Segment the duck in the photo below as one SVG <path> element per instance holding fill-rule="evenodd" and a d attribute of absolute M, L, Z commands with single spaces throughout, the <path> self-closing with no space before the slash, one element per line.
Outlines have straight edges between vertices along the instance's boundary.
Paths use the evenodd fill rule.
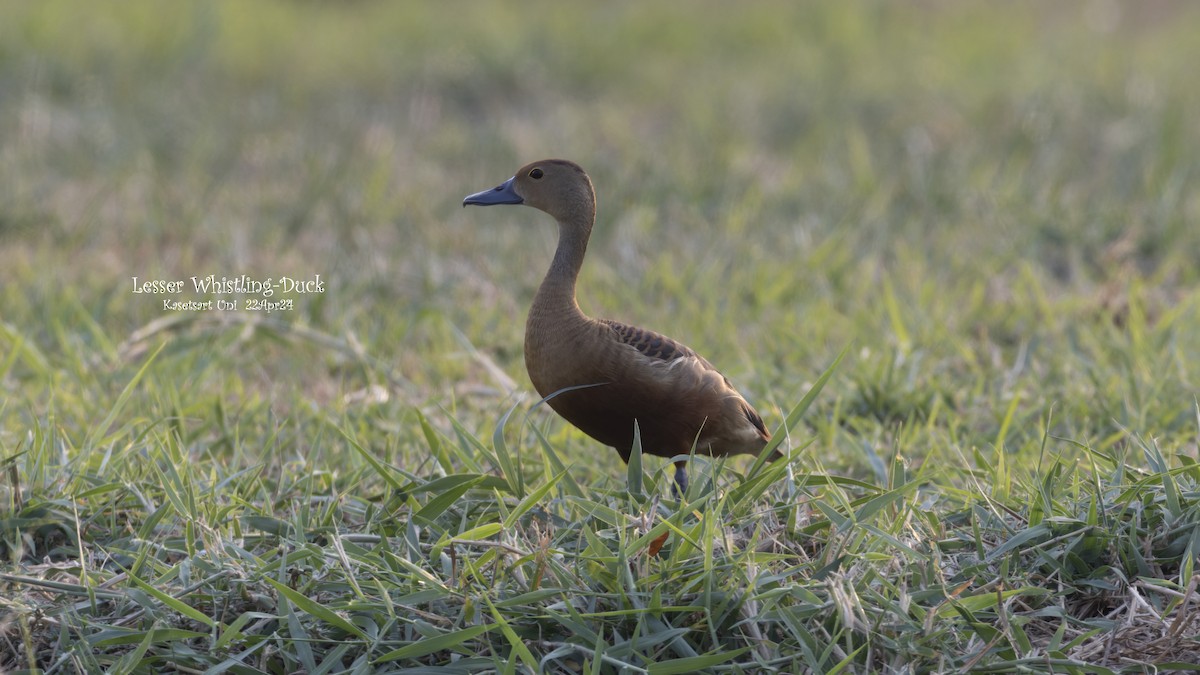
<path fill-rule="evenodd" d="M 565 159 L 546 159 L 527 164 L 498 186 L 465 196 L 462 206 L 526 205 L 546 213 L 558 223 L 558 244 L 547 272 L 536 293 L 526 320 L 524 351 L 526 370 L 535 389 L 556 413 L 591 438 L 616 450 L 627 464 L 635 443 L 635 427 L 644 453 L 675 459 L 674 492 L 681 495 L 687 492 L 686 458 L 693 452 L 716 457 L 741 454 L 760 455 L 772 438 L 761 416 L 732 383 L 707 360 L 686 345 L 655 331 L 607 319 L 590 318 L 581 310 L 576 297 L 576 285 L 596 218 L 597 202 L 592 180 L 578 164 Z M 771 460 L 782 456 L 774 450 Z"/>

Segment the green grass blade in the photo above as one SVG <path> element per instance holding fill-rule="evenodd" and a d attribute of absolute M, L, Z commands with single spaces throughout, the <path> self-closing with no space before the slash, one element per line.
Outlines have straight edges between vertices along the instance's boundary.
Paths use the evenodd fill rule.
<path fill-rule="evenodd" d="M 118 416 L 128 403 L 133 393 L 167 343 L 163 341 L 150 355 L 123 389 L 103 420 L 92 428 L 85 440 L 83 446 L 84 450 L 90 450 L 96 447 L 101 441 L 101 435 L 109 431 Z"/>
<path fill-rule="evenodd" d="M 493 618 L 508 642 L 517 658 L 509 661 L 519 660 L 536 673 L 539 666 L 537 660 L 521 638 L 513 630 L 505 616 L 486 594 L 483 598 L 487 605 Z"/>
<path fill-rule="evenodd" d="M 127 653 L 118 661 L 113 666 L 109 672 L 121 675 L 127 675 L 134 672 L 141 663 L 150 647 L 153 642 L 154 634 L 154 630 L 146 631 L 144 637 L 135 649 Z"/>
<path fill-rule="evenodd" d="M 675 675 L 699 672 L 722 664 L 735 659 L 749 651 L 750 647 L 744 647 L 739 649 L 657 662 L 650 665 L 646 671 L 652 675 Z"/>
<path fill-rule="evenodd" d="M 173 597 L 130 573 L 129 578 L 136 586 L 176 612 L 211 628 L 216 626 L 218 622 L 206 614 L 192 607 L 183 601 Z"/>
<path fill-rule="evenodd" d="M 431 499 L 419 510 L 412 515 L 413 519 L 420 522 L 431 524 L 473 487 L 482 482 L 482 477 L 474 477 L 446 489 Z"/>
<path fill-rule="evenodd" d="M 440 652 L 455 650 L 470 641 L 489 631 L 494 627 L 486 625 L 478 625 L 432 637 L 423 637 L 417 641 L 384 654 L 375 659 L 373 663 L 378 664 L 405 659 L 414 659 Z M 468 653 L 472 650 L 465 649 Z"/>
<path fill-rule="evenodd" d="M 268 577 L 264 579 L 278 592 L 289 600 L 295 607 L 308 614 L 345 632 L 362 639 L 367 639 L 366 635 L 360 628 L 344 618 L 338 613 L 311 599 L 301 593 L 274 579 Z"/>
<path fill-rule="evenodd" d="M 633 441 L 627 464 L 627 491 L 635 501 L 642 501 L 645 497 L 643 484 L 642 449 L 639 425 L 635 419 Z"/>
<path fill-rule="evenodd" d="M 513 404 L 505 413 L 495 427 L 492 435 L 493 448 L 503 476 L 509 483 L 509 492 L 521 499 L 525 496 L 524 480 L 519 470 L 518 463 L 513 460 L 504 437 L 504 431 L 509 419 L 520 403 Z"/>
<path fill-rule="evenodd" d="M 807 392 L 788 414 L 783 422 L 775 431 L 771 439 L 755 461 L 747 475 L 753 476 L 760 470 L 770 456 L 784 441 L 796 426 L 828 382 L 849 351 L 851 344 L 847 343 L 842 349 L 830 365 L 817 379 Z"/>
<path fill-rule="evenodd" d="M 376 474 L 388 484 L 393 491 L 401 491 L 401 483 L 393 476 L 393 472 L 376 458 L 373 453 L 370 452 L 359 443 L 344 429 L 338 425 L 334 425 L 335 428 L 357 453 L 361 457 L 370 465 Z"/>
<path fill-rule="evenodd" d="M 534 507 L 552 490 L 556 487 L 566 474 L 565 470 L 548 481 L 530 493 L 509 513 L 504 522 L 504 527 L 508 528 L 513 526 L 517 521 Z"/>

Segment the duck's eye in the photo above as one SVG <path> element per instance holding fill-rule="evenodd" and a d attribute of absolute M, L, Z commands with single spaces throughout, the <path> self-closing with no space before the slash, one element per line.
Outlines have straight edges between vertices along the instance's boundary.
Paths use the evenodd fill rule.
<path fill-rule="evenodd" d="M 532 178 L 536 180 L 543 178 L 544 172 L 539 168 L 535 168 L 530 171 L 528 175 Z"/>

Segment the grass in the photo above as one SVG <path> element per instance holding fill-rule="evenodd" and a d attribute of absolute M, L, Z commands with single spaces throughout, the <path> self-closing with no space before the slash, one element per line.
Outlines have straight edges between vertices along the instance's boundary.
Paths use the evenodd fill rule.
<path fill-rule="evenodd" d="M 0 4 L 0 468 L 0 670 L 16 672 L 413 672 L 440 666 L 463 672 L 1141 672 L 1200 668 L 1196 628 L 1200 421 L 1195 366 L 1200 361 L 1198 179 L 1197 10 L 1185 3 L 1059 5 L 962 3 L 697 6 L 621 3 L 593 7 L 348 3 L 127 2 L 95 9 L 55 1 Z M 461 210 L 462 195 L 499 183 L 526 160 L 561 155 L 580 161 L 597 182 L 601 213 L 580 287 L 584 310 L 677 335 L 717 364 L 764 413 L 791 462 L 695 461 L 693 485 L 682 502 L 670 498 L 669 465 L 650 457 L 626 466 L 536 403 L 522 369 L 522 318 L 554 247 L 552 227 L 530 209 Z M 182 300 L 197 299 L 190 276 L 323 279 L 324 293 L 276 295 L 291 311 L 166 312 L 160 297 L 132 293 L 132 278 L 186 280 Z"/>

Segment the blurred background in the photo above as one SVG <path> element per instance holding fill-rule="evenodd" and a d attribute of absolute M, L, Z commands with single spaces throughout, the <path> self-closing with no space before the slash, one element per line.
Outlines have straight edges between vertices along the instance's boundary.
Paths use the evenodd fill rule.
<path fill-rule="evenodd" d="M 831 400 L 850 421 L 925 419 L 952 408 L 965 428 L 993 435 L 1012 397 L 1025 398 L 1017 419 L 1038 419 L 1058 400 L 1065 431 L 1103 438 L 1117 421 L 1186 433 L 1192 379 L 1200 204 L 1194 188 L 1200 154 L 1199 7 L 1187 2 L 666 3 L 127 2 L 87 4 L 0 1 L 0 362 L 9 434 L 56 405 L 67 433 L 84 433 L 98 414 L 85 400 L 119 392 L 146 351 L 168 333 L 180 405 L 202 420 L 216 400 L 288 415 L 299 409 L 373 404 L 487 412 L 465 423 L 490 430 L 514 389 L 529 390 L 521 358 L 524 314 L 556 244 L 550 219 L 526 208 L 462 209 L 462 196 L 500 183 L 524 162 L 557 155 L 582 163 L 597 185 L 600 213 L 579 295 L 584 310 L 674 334 L 716 362 L 775 424 L 843 345 L 854 340 L 856 356 Z M 332 338 L 337 349 L 283 329 L 237 330 L 197 315 L 164 329 L 161 299 L 132 294 L 130 277 L 176 279 L 207 275 L 324 278 L 326 293 L 296 297 L 295 310 L 266 318 Z M 1144 350 L 1144 362 L 1113 370 L 1102 335 L 1126 336 L 1131 322 L 1170 348 Z M 1127 403 L 1136 395 L 1182 401 L 1159 409 Z"/>

